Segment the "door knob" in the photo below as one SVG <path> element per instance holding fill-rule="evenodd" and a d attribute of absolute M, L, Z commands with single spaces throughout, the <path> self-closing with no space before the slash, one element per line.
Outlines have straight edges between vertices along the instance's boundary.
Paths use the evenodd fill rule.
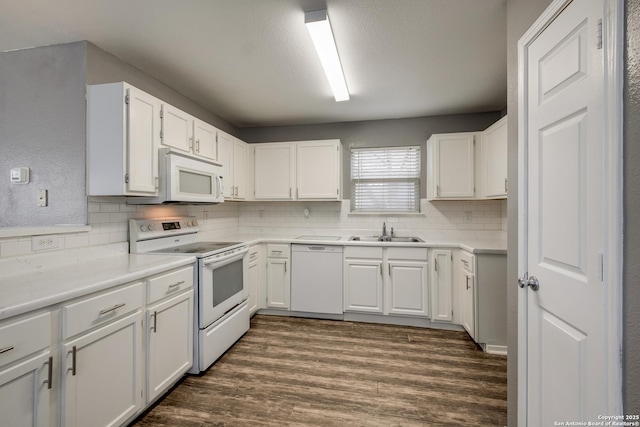
<path fill-rule="evenodd" d="M 524 288 L 528 286 L 534 291 L 537 291 L 539 288 L 539 283 L 538 279 L 534 276 L 529 277 L 527 278 L 526 276 L 518 279 L 518 284 L 520 288 Z"/>

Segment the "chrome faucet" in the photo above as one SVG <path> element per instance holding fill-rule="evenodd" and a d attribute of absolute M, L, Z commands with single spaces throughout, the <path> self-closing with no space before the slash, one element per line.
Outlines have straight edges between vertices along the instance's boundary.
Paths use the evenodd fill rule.
<path fill-rule="evenodd" d="M 387 237 L 386 224 L 387 223 L 383 222 L 382 230 L 382 234 L 381 236 L 383 239 Z"/>

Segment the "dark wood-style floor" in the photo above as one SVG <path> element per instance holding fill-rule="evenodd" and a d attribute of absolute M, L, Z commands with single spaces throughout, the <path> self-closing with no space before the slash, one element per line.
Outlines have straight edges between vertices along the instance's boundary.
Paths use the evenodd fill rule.
<path fill-rule="evenodd" d="M 252 319 L 251 328 L 244 337 L 202 376 L 189 376 L 145 416 L 136 423 L 136 427 L 159 426 L 413 426 L 506 426 L 506 357 L 486 354 L 478 350 L 466 333 L 431 329 L 349 322 L 257 315 Z"/>

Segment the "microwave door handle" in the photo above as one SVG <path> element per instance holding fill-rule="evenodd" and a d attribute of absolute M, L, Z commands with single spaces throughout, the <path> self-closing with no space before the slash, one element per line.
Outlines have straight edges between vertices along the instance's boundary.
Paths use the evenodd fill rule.
<path fill-rule="evenodd" d="M 216 174 L 215 176 L 216 182 L 216 198 L 220 198 L 222 195 L 222 180 L 220 176 Z"/>

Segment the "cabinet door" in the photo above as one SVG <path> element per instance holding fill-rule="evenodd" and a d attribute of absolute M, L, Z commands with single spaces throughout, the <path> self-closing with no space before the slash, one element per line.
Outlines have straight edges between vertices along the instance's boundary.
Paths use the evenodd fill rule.
<path fill-rule="evenodd" d="M 431 260 L 431 319 L 435 321 L 452 321 L 453 317 L 452 296 L 453 292 L 452 283 L 452 271 L 451 258 L 452 254 L 450 250 L 433 250 Z"/>
<path fill-rule="evenodd" d="M 388 271 L 387 302 L 387 313 L 418 316 L 428 316 L 427 262 L 405 261 L 388 261 L 387 267 Z"/>
<path fill-rule="evenodd" d="M 296 195 L 297 199 L 329 199 L 334 200 L 339 199 L 339 191 L 341 175 L 340 170 L 341 163 L 339 141 L 331 140 L 327 141 L 301 142 L 296 144 L 296 152 L 297 162 L 296 167 L 297 173 L 296 186 Z"/>
<path fill-rule="evenodd" d="M 232 137 L 224 132 L 218 131 L 217 133 L 218 153 L 217 151 L 218 157 L 217 161 L 222 164 L 222 173 L 224 197 L 228 199 L 232 199 L 235 192 L 235 188 L 233 172 L 233 144 L 234 142 Z"/>
<path fill-rule="evenodd" d="M 161 145 L 171 147 L 184 152 L 190 152 L 193 144 L 193 118 L 189 114 L 174 107 L 168 104 L 162 104 L 162 109 L 161 113 L 162 121 Z"/>
<path fill-rule="evenodd" d="M 193 309 L 193 289 L 147 309 L 147 403 L 149 403 L 164 392 L 189 370 L 193 363 L 193 324 L 194 320 Z"/>
<path fill-rule="evenodd" d="M 160 117 L 159 113 L 160 103 L 156 98 L 134 88 L 127 88 L 128 97 L 127 112 L 127 174 L 125 180 L 127 192 L 133 194 L 157 195 L 158 185 L 158 141 L 160 128 L 159 123 Z"/>
<path fill-rule="evenodd" d="M 476 340 L 475 331 L 475 301 L 474 296 L 475 276 L 464 269 L 461 272 L 461 295 L 462 325 L 469 334 L 472 339 Z"/>
<path fill-rule="evenodd" d="M 260 144 L 255 147 L 255 199 L 270 199 L 291 200 L 293 197 L 293 191 L 295 176 L 295 146 L 288 143 L 279 143 L 275 144 Z"/>
<path fill-rule="evenodd" d="M 216 140 L 217 136 L 217 129 L 209 124 L 197 119 L 194 119 L 194 153 L 199 156 L 209 160 L 216 160 L 217 156 L 217 144 Z"/>
<path fill-rule="evenodd" d="M 371 260 L 345 259 L 344 284 L 344 310 L 373 313 L 383 313 L 383 269 L 382 260 Z"/>
<path fill-rule="evenodd" d="M 233 146 L 233 181 L 235 189 L 234 196 L 235 199 L 245 199 L 247 190 L 246 173 L 247 151 L 247 145 L 243 142 L 235 139 Z"/>
<path fill-rule="evenodd" d="M 461 134 L 447 134 L 435 136 L 433 153 L 434 157 L 433 163 L 435 190 L 435 199 L 475 198 L 475 159 L 474 146 L 475 134 L 463 133 Z"/>
<path fill-rule="evenodd" d="M 0 425 L 7 426 L 43 427 L 50 425 L 49 414 L 49 395 L 50 391 L 49 374 L 51 369 L 49 357 L 51 353 L 47 350 L 18 364 L 4 370 L 0 370 Z"/>
<path fill-rule="evenodd" d="M 267 263 L 267 307 L 273 308 L 290 309 L 290 273 L 288 263 L 289 263 L 288 259 L 269 259 Z"/>
<path fill-rule="evenodd" d="M 483 161 L 484 191 L 485 196 L 491 198 L 505 197 L 507 194 L 507 147 L 508 143 L 507 120 L 507 115 L 485 131 L 483 138 Z"/>
<path fill-rule="evenodd" d="M 259 259 L 256 255 L 253 259 L 251 258 L 252 254 L 250 250 L 248 268 L 248 289 L 249 287 L 248 306 L 250 314 L 251 316 L 259 309 L 259 286 L 260 278 Z"/>
<path fill-rule="evenodd" d="M 141 355 L 142 339 L 140 335 L 142 328 L 142 312 L 138 311 L 128 316 L 67 342 L 63 347 L 65 362 L 63 370 L 63 402 L 62 425 L 72 427 L 121 425 L 142 407 L 142 362 Z"/>

